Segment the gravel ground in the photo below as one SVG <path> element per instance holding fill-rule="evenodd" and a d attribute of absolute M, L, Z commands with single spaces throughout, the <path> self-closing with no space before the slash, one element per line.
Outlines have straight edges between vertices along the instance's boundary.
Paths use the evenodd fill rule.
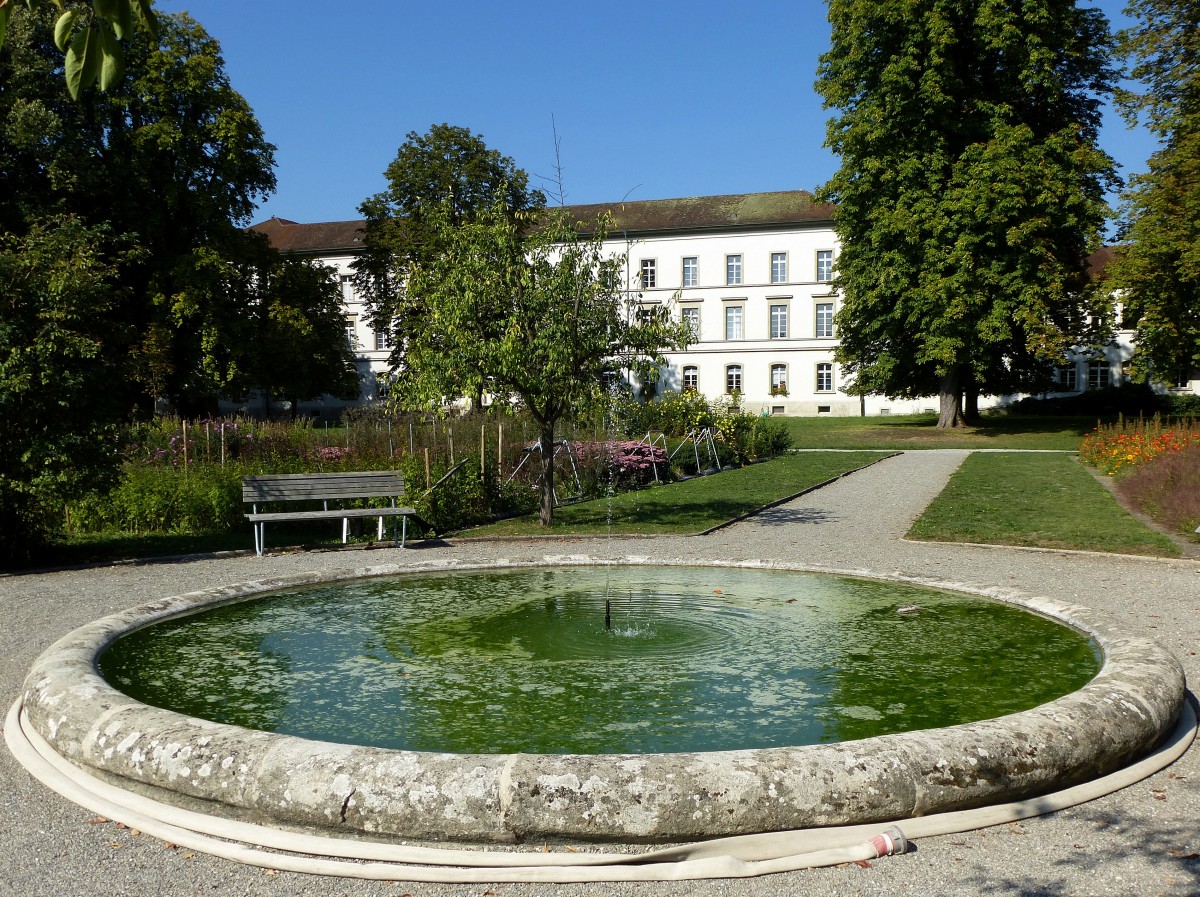
<path fill-rule="evenodd" d="M 443 885 L 367 882 L 269 872 L 171 848 L 160 841 L 93 820 L 95 814 L 65 801 L 30 777 L 5 750 L 0 758 L 0 895 L 499 895 L 816 895 L 1139 895 L 1200 895 L 1200 748 L 1194 747 L 1171 767 L 1124 791 L 1050 816 L 959 835 L 922 839 L 911 854 L 855 865 L 737 881 L 590 885 Z M 704 537 L 470 543 L 424 548 L 339 551 L 191 559 L 0 577 L 0 700 L 11 705 L 34 658 L 59 636 L 96 617 L 165 595 L 294 572 L 402 562 L 404 558 L 520 559 L 569 554 L 619 557 L 629 555 L 739 560 L 769 559 L 852 570 L 907 574 L 980 586 L 999 585 L 1094 607 L 1128 631 L 1156 638 L 1179 657 L 1192 683 L 1200 680 L 1200 563 L 1081 553 L 906 542 L 903 533 L 966 455 L 963 451 L 929 451 L 895 456 L 788 504 Z"/>

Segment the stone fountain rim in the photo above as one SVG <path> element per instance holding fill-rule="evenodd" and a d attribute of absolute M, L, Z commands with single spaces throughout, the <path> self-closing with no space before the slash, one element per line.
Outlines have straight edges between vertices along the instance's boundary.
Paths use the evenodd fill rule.
<path fill-rule="evenodd" d="M 527 561 L 425 561 L 273 577 L 164 598 L 88 623 L 56 642 L 33 663 L 22 699 L 32 725 L 60 754 L 94 775 L 171 802 L 210 807 L 231 815 L 267 823 L 392 837 L 476 842 L 548 838 L 623 841 L 665 841 L 907 818 L 1032 797 L 1111 772 L 1151 749 L 1171 730 L 1182 706 L 1186 684 L 1178 661 L 1154 640 L 1123 634 L 1088 608 L 1008 589 L 882 572 L 763 561 L 723 561 L 633 556 L 610 558 L 568 554 Z M 607 564 L 739 568 L 836 575 L 920 585 L 997 600 L 1061 621 L 1095 639 L 1105 657 L 1101 671 L 1085 687 L 1044 705 L 993 720 L 826 745 L 673 754 L 555 755 L 466 755 L 405 751 L 320 742 L 215 723 L 144 705 L 114 689 L 96 672 L 96 657 L 112 640 L 136 628 L 280 589 L 380 576 Z"/>

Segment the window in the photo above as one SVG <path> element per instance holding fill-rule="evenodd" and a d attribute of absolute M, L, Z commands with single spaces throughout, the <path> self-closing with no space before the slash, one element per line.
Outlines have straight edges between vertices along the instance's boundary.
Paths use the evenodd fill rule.
<path fill-rule="evenodd" d="M 833 392 L 833 363 L 818 363 L 816 367 L 816 392 Z"/>
<path fill-rule="evenodd" d="M 352 275 L 340 275 L 340 283 L 344 301 L 352 301 L 354 297 L 353 280 Z"/>
<path fill-rule="evenodd" d="M 833 303 L 816 303 L 816 312 L 815 335 L 818 338 L 832 338 L 834 335 L 834 308 Z"/>
<path fill-rule="evenodd" d="M 742 366 L 734 364 L 726 366 L 726 393 L 742 392 Z"/>
<path fill-rule="evenodd" d="M 1077 390 L 1077 369 L 1075 364 L 1061 366 L 1057 368 L 1055 380 L 1060 391 L 1072 392 Z"/>
<path fill-rule="evenodd" d="M 770 338 L 775 339 L 786 338 L 788 335 L 788 306 L 785 304 L 774 304 L 770 306 Z"/>
<path fill-rule="evenodd" d="M 685 392 L 694 392 L 698 391 L 698 366 L 684 366 L 682 374 L 682 390 Z"/>
<path fill-rule="evenodd" d="M 740 285 L 742 282 L 742 256 L 739 254 L 726 256 L 726 285 Z"/>
<path fill-rule="evenodd" d="M 771 389 L 770 391 L 772 396 L 784 396 L 788 395 L 787 382 L 787 368 L 786 364 L 772 364 L 770 369 L 771 381 Z"/>
<path fill-rule="evenodd" d="M 348 347 L 353 350 L 359 347 L 356 330 L 356 321 L 352 316 L 344 318 L 346 338 Z"/>
<path fill-rule="evenodd" d="M 787 254 L 784 252 L 776 252 L 771 254 L 771 283 L 776 284 L 787 283 Z"/>
<path fill-rule="evenodd" d="M 1189 388 L 1191 379 L 1189 370 L 1183 368 L 1178 369 L 1174 377 L 1173 389 L 1185 389 Z"/>
<path fill-rule="evenodd" d="M 691 341 L 698 341 L 700 333 L 700 306 L 683 306 L 680 312 L 681 316 L 681 320 L 689 332 Z"/>
<path fill-rule="evenodd" d="M 641 262 L 641 289 L 650 289 L 656 287 L 656 260 L 652 259 L 643 259 Z"/>
<path fill-rule="evenodd" d="M 385 330 L 378 330 L 374 332 L 374 347 L 376 351 L 382 351 L 391 349 L 389 333 Z"/>
<path fill-rule="evenodd" d="M 1110 384 L 1110 380 L 1111 372 L 1109 363 L 1107 359 L 1099 359 L 1089 361 L 1088 366 L 1088 389 L 1100 389 L 1107 388 Z"/>
<path fill-rule="evenodd" d="M 819 282 L 830 282 L 833 278 L 833 250 L 818 250 L 816 260 L 816 280 Z"/>
<path fill-rule="evenodd" d="M 725 309 L 725 340 L 740 340 L 744 338 L 743 315 L 743 306 L 727 306 Z"/>
<path fill-rule="evenodd" d="M 697 257 L 684 257 L 682 261 L 682 287 L 694 287 L 698 285 L 698 261 Z"/>

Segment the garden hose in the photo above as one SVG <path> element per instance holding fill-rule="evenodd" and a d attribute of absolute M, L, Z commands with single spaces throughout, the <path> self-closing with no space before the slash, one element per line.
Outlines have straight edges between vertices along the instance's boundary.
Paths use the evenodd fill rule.
<path fill-rule="evenodd" d="M 120 789 L 65 760 L 30 726 L 19 699 L 10 707 L 5 724 L 5 739 L 11 752 L 33 776 L 67 799 L 125 825 L 179 846 L 246 864 L 277 870 L 375 880 L 453 883 L 651 881 L 740 878 L 869 860 L 906 851 L 908 839 L 955 833 L 1016 821 L 1060 810 L 1118 791 L 1168 766 L 1187 750 L 1196 735 L 1197 719 L 1191 704 L 1186 701 L 1175 728 L 1162 744 L 1139 761 L 1101 778 L 1058 792 L 1021 801 L 894 822 L 736 836 L 635 854 L 513 852 L 419 847 L 292 832 L 186 810 Z"/>

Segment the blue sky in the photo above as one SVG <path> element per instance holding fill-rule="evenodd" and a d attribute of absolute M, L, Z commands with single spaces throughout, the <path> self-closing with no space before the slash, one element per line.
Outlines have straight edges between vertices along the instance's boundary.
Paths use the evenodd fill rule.
<path fill-rule="evenodd" d="M 390 0 L 157 0 L 163 12 L 189 11 L 221 44 L 232 84 L 251 104 L 276 150 L 278 190 L 257 212 L 255 221 L 274 215 L 304 222 L 358 218 L 357 205 L 384 187 L 384 170 L 410 131 L 422 132 L 442 121 L 469 128 L 525 169 L 547 193 L 556 192 L 554 132 L 558 134 L 567 203 L 579 203 L 815 188 L 836 170 L 836 159 L 823 145 L 826 113 L 813 87 L 818 57 L 828 47 L 829 29 L 822 0 L 747 0 L 741 3 L 670 0 L 582 4 L 539 0 L 410 2 Z M 1155 143 L 1145 131 L 1130 132 L 1114 114 L 1105 125 L 1101 143 L 1127 174 L 1141 171 Z M 1096 0 L 1095 4 L 1119 24 L 1124 0 Z"/>

